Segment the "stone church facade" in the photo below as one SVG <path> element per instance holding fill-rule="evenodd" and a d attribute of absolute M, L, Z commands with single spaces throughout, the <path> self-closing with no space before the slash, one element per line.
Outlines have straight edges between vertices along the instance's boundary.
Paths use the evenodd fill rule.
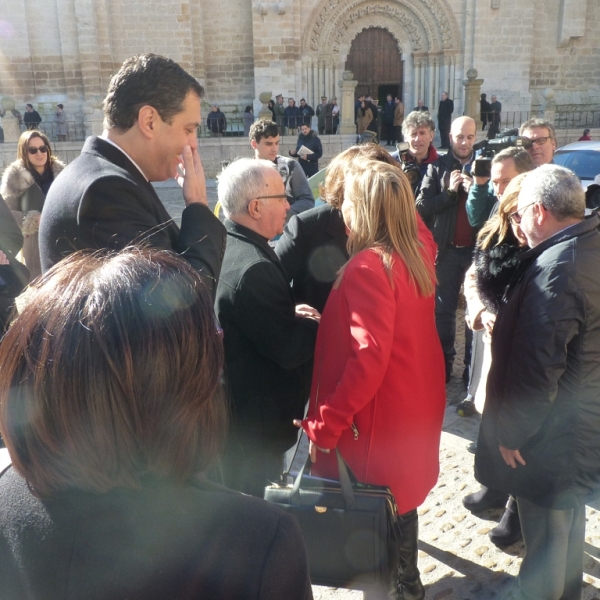
<path fill-rule="evenodd" d="M 44 115 L 50 115 L 58 102 L 64 103 L 72 117 L 97 111 L 110 78 L 124 59 L 134 54 L 153 51 L 173 58 L 205 85 L 207 102 L 220 104 L 230 114 L 240 114 L 248 103 L 259 109 L 258 95 L 265 91 L 308 101 L 314 108 L 322 95 L 340 97 L 342 73 L 348 69 L 354 72 L 360 88 L 377 96 L 387 90 L 397 89 L 407 107 L 415 106 L 419 97 L 435 111 L 442 90 L 455 100 L 455 115 L 464 112 L 464 83 L 468 69 L 476 69 L 483 82 L 481 90 L 499 97 L 506 112 L 524 113 L 543 109 L 549 99 L 556 103 L 556 110 L 600 110 L 600 0 L 220 0 L 0 0 L 0 96 L 13 98 L 19 111 L 29 101 Z M 375 32 L 378 46 L 369 46 L 369 34 Z"/>

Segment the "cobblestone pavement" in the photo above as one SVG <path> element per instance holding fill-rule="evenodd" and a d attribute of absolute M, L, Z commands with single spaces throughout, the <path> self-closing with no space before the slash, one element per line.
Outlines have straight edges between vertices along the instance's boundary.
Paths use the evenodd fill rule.
<path fill-rule="evenodd" d="M 498 510 L 475 516 L 464 508 L 461 501 L 463 496 L 480 488 L 473 475 L 473 455 L 467 448 L 476 441 L 480 421 L 479 417 L 460 418 L 456 413 L 454 404 L 464 398 L 465 394 L 461 376 L 464 347 L 463 315 L 460 310 L 457 319 L 457 351 L 452 380 L 447 386 L 448 407 L 446 411 L 440 449 L 440 476 L 437 484 L 420 508 L 419 566 L 426 589 L 426 600 L 474 600 L 503 599 L 514 584 L 524 550 L 522 542 L 501 550 L 491 543 L 487 534 L 499 521 L 502 511 Z M 600 600 L 600 502 L 588 507 L 585 551 L 583 600 Z M 179 219 L 184 205 L 181 192 L 174 182 L 157 186 L 157 192 L 175 219 Z M 313 586 L 315 600 L 360 600 L 363 596 L 362 592 Z M 210 206 L 214 207 L 217 199 L 215 180 L 209 180 L 207 185 Z"/>

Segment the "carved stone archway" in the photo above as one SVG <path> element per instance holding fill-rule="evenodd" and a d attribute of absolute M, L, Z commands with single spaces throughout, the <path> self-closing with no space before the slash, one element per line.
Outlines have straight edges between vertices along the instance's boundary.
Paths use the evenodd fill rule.
<path fill-rule="evenodd" d="M 462 41 L 458 24 L 450 8 L 444 0 L 322 0 L 312 12 L 303 36 L 303 59 L 304 75 L 309 98 L 318 104 L 318 97 L 323 93 L 328 96 L 337 93 L 337 81 L 340 77 L 353 39 L 363 30 L 372 27 L 380 27 L 389 31 L 397 41 L 399 50 L 405 58 L 404 100 L 408 107 L 416 105 L 417 98 L 422 97 L 429 106 L 436 106 L 440 91 L 448 91 L 453 98 L 460 94 L 458 85 L 463 73 L 457 73 L 457 59 L 462 53 Z"/>

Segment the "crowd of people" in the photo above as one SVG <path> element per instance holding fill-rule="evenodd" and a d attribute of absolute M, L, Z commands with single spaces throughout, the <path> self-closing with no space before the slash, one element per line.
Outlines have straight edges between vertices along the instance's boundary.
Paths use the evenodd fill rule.
<path fill-rule="evenodd" d="M 600 371 L 600 216 L 585 213 L 585 195 L 575 174 L 551 163 L 557 136 L 550 122 L 532 118 L 519 128 L 526 145 L 496 153 L 488 177 L 476 173 L 476 122 L 469 117 L 437 118 L 447 131 L 448 153 L 439 155 L 433 145 L 436 126 L 422 101 L 409 115 L 390 94 L 382 111 L 388 144 L 402 137 L 408 147 L 392 154 L 373 142 L 350 147 L 331 160 L 322 189 L 323 204 L 317 207 L 306 177 L 317 170 L 323 147 L 310 124 L 312 107 L 277 96 L 271 120 L 248 120 L 248 135 L 255 157 L 233 160 L 218 177 L 218 197 L 225 216 L 223 224 L 209 208 L 197 137 L 204 89 L 172 60 L 148 53 L 127 59 L 111 81 L 103 106 L 106 131 L 86 140 L 81 155 L 65 167 L 52 153 L 49 140 L 35 128 L 20 137 L 17 160 L 3 173 L 0 205 L 0 291 L 4 336 L 0 345 L 0 432 L 13 464 L 0 472 L 0 582 L 6 599 L 63 597 L 66 586 L 73 597 L 311 599 L 309 564 L 297 521 L 262 498 L 266 484 L 282 480 L 285 453 L 306 434 L 314 475 L 335 478 L 334 449 L 340 452 L 361 483 L 388 486 L 395 498 L 393 589 L 368 590 L 369 598 L 425 599 L 418 563 L 418 508 L 437 482 L 446 390 L 455 360 L 456 313 L 462 285 L 467 299 L 467 327 L 475 332 L 472 352 L 464 358 L 468 396 L 457 408 L 464 415 L 483 413 L 475 458 L 475 476 L 483 488 L 462 500 L 468 510 L 506 509 L 490 540 L 503 547 L 523 537 L 526 549 L 515 591 L 520 600 L 575 600 L 581 597 L 586 503 L 600 494 Z M 177 227 L 149 182 L 178 179 L 185 206 Z M 279 155 L 281 127 L 301 130 L 293 159 Z M 356 106 L 357 122 L 367 130 L 376 105 L 365 97 Z M 214 104 L 207 120 L 222 135 L 220 109 Z M 30 280 L 15 312 L 10 306 Z M 16 259 L 22 246 L 25 266 Z"/>

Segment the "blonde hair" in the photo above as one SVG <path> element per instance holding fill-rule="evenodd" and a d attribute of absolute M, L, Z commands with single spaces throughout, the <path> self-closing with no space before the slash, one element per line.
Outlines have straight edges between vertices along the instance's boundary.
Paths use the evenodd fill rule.
<path fill-rule="evenodd" d="M 353 255 L 367 248 L 374 248 L 380 253 L 385 269 L 392 284 L 393 252 L 397 253 L 405 263 L 410 277 L 421 296 L 429 296 L 435 292 L 435 272 L 433 264 L 427 266 L 422 253 L 422 245 L 418 237 L 417 215 L 411 186 L 403 172 L 396 167 L 385 163 L 371 160 L 357 160 L 346 173 L 344 198 L 352 202 L 354 206 L 354 215 L 348 245 L 349 254 Z"/>
<path fill-rule="evenodd" d="M 333 158 L 326 171 L 326 178 L 320 189 L 321 198 L 334 208 L 340 209 L 343 202 L 346 171 L 356 159 L 364 158 L 388 163 L 400 169 L 399 163 L 384 149 L 379 144 L 367 143 L 369 144 L 356 145 L 347 149 Z"/>
<path fill-rule="evenodd" d="M 517 208 L 519 192 L 520 193 L 523 181 L 529 172 L 525 172 L 512 179 L 507 186 L 502 197 L 497 213 L 486 222 L 480 231 L 477 237 L 477 244 L 481 249 L 486 250 L 503 242 L 511 229 L 510 216 Z"/>

